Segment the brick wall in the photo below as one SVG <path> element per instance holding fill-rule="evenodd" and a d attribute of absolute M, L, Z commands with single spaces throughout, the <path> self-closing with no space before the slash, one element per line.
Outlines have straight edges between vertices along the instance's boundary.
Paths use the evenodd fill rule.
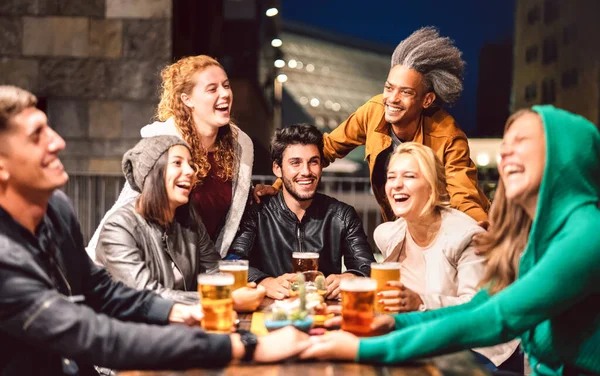
<path fill-rule="evenodd" d="M 122 154 L 139 139 L 139 128 L 151 121 L 158 101 L 159 69 L 171 62 L 172 53 L 171 40 L 172 0 L 1 0 L 0 5 L 0 84 L 13 84 L 32 91 L 46 104 L 46 109 L 51 125 L 67 140 L 67 148 L 61 158 L 68 171 L 111 172 L 120 172 L 120 162 Z"/>

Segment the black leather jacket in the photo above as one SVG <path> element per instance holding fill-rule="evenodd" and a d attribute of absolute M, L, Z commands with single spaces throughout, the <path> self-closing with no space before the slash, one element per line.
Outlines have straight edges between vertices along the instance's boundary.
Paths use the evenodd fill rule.
<path fill-rule="evenodd" d="M 173 303 L 149 291 L 137 291 L 112 280 L 104 269 L 93 264 L 85 252 L 79 224 L 63 192 L 57 191 L 50 200 L 46 215 L 35 236 L 13 219 L 4 209 L 0 206 L 0 349 L 0 375 L 66 375 L 62 358 L 69 358 L 79 366 L 79 375 L 89 375 L 95 372 L 92 364 L 118 369 L 180 369 L 227 364 L 231 358 L 231 343 L 228 335 L 207 334 L 200 329 L 176 325 L 157 326 L 166 324 Z M 50 262 L 47 256 L 52 248 L 56 253 L 56 264 Z"/>
<path fill-rule="evenodd" d="M 264 278 L 273 277 L 292 272 L 292 252 L 319 252 L 319 270 L 326 275 L 340 274 L 342 269 L 342 255 L 348 272 L 358 275 L 370 276 L 370 263 L 375 261 L 360 218 L 354 208 L 331 197 L 317 193 L 300 222 L 295 215 L 287 206 L 280 191 L 277 195 L 263 198 L 261 205 L 254 204 L 247 208 L 238 233 L 231 247 L 230 253 L 250 261 L 249 281 L 259 282 Z"/>
<path fill-rule="evenodd" d="M 221 259 L 201 221 L 193 221 L 189 218 L 175 219 L 168 230 L 148 221 L 135 211 L 135 201 L 116 210 L 105 222 L 101 231 L 96 249 L 96 259 L 104 266 L 114 279 L 136 289 L 144 289 L 153 290 L 164 298 L 186 304 L 194 304 L 199 302 L 196 277 L 201 273 L 218 271 L 218 263 Z M 187 205 L 180 209 L 187 211 Z"/>

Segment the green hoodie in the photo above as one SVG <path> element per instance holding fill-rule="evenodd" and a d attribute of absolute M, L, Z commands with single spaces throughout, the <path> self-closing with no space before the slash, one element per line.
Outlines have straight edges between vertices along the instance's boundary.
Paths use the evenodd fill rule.
<path fill-rule="evenodd" d="M 546 133 L 546 164 L 539 195 L 537 208 L 526 248 L 521 259 L 518 280 L 491 298 L 483 290 L 466 304 L 428 312 L 395 315 L 397 331 L 384 336 L 360 340 L 358 361 L 400 362 L 415 358 L 498 344 L 519 337 L 536 375 L 561 375 L 565 366 L 600 374 L 600 245 L 600 211 L 598 204 L 600 193 L 600 133 L 595 126 L 583 118 L 550 106 L 533 106 L 533 110 L 541 116 Z"/>

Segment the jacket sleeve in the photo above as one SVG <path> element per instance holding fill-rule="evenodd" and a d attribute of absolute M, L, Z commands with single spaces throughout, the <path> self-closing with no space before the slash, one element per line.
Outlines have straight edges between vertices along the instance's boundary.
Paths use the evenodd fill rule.
<path fill-rule="evenodd" d="M 140 249 L 136 237 L 132 232 L 131 225 L 121 223 L 127 219 L 119 216 L 113 216 L 105 222 L 99 238 L 97 250 L 97 260 L 105 266 L 107 270 L 114 279 L 138 290 L 151 290 L 166 299 L 185 304 L 197 304 L 199 300 L 198 292 L 193 291 L 180 291 L 167 288 L 151 277 L 152 275 L 145 261 L 142 257 L 143 253 Z"/>
<path fill-rule="evenodd" d="M 356 210 L 350 206 L 346 206 L 344 222 L 346 227 L 345 235 L 345 245 L 343 253 L 345 266 L 348 272 L 358 275 L 365 276 L 370 276 L 370 264 L 375 261 L 372 250 L 368 242 L 367 236 L 364 231 L 362 222 Z"/>
<path fill-rule="evenodd" d="M 139 193 L 135 191 L 130 187 L 129 183 L 125 182 L 124 186 L 120 193 L 119 197 L 111 209 L 105 214 L 96 230 L 93 235 L 87 246 L 86 251 L 91 259 L 95 262 L 97 262 L 96 257 L 96 248 L 98 244 L 98 240 L 105 221 L 116 211 L 120 208 L 133 201 L 139 196 Z"/>
<path fill-rule="evenodd" d="M 597 267 L 600 263 L 600 253 L 597 248 L 600 243 L 600 234 L 584 222 L 591 219 L 583 219 L 576 225 L 560 233 L 539 260 L 524 276 L 474 309 L 457 312 L 419 325 L 414 325 L 385 336 L 360 341 L 358 358 L 362 361 L 398 362 L 414 358 L 434 355 L 472 348 L 490 346 L 508 341 L 535 327 L 544 321 L 555 317 L 577 305 L 600 291 L 600 275 L 597 271 Z M 528 248 L 527 252 L 536 250 Z"/>
<path fill-rule="evenodd" d="M 70 302 L 68 298 L 51 288 L 44 282 L 35 278 L 26 270 L 0 265 L 0 332 L 80 362 L 118 369 L 185 368 L 227 364 L 231 358 L 231 343 L 228 335 L 208 335 L 198 328 L 191 328 L 178 325 L 161 326 L 138 323 L 127 323 L 103 314 L 98 314 L 90 307 Z M 107 275 L 99 268 L 92 266 L 98 272 L 90 279 L 94 281 L 104 280 L 104 286 L 99 286 L 96 292 L 103 291 L 106 296 L 122 293 L 119 284 L 106 280 Z M 153 300 L 151 292 L 141 293 L 127 288 L 137 300 Z M 118 311 L 113 304 L 106 302 L 102 311 L 110 315 L 111 311 Z M 136 303 L 131 299 L 121 301 L 126 307 Z M 141 305 L 147 310 L 147 306 Z"/>
<path fill-rule="evenodd" d="M 221 259 L 220 255 L 216 249 L 204 225 L 201 221 L 198 221 L 198 227 L 197 232 L 198 236 L 197 249 L 197 256 L 201 266 L 205 271 L 205 273 L 213 273 L 219 271 L 219 264 L 218 264 Z"/>
<path fill-rule="evenodd" d="M 460 246 L 464 251 L 459 250 L 456 264 L 457 280 L 457 285 L 456 296 L 452 296 L 437 294 L 421 294 L 422 299 L 427 310 L 467 303 L 477 293 L 479 284 L 485 273 L 484 258 L 475 254 L 475 249 L 470 244 L 470 239 L 467 244 Z M 473 238 L 469 235 L 469 239 Z"/>
<path fill-rule="evenodd" d="M 254 203 L 248 206 L 247 206 L 241 221 L 239 230 L 231 245 L 229 253 L 234 255 L 239 258 L 249 260 L 251 256 L 251 252 L 254 246 L 256 238 L 258 226 L 258 214 L 259 208 L 258 204 Z M 257 267 L 250 266 L 248 272 L 248 282 L 257 282 L 257 283 L 270 276 L 256 268 Z"/>
<path fill-rule="evenodd" d="M 366 141 L 368 120 L 369 120 L 369 107 L 372 103 L 368 102 L 357 109 L 357 111 L 349 116 L 346 120 L 330 133 L 323 134 L 324 147 L 323 151 L 325 156 L 324 167 L 333 161 L 344 157 L 358 146 L 364 145 Z"/>
<path fill-rule="evenodd" d="M 477 177 L 477 168 L 471 160 L 469 148 L 467 140 L 465 136 L 457 136 L 448 144 L 445 150 L 444 161 L 447 185 L 447 189 L 450 195 L 451 206 L 463 212 L 478 221 L 487 220 L 487 212 L 489 208 L 489 201 L 478 188 Z"/>

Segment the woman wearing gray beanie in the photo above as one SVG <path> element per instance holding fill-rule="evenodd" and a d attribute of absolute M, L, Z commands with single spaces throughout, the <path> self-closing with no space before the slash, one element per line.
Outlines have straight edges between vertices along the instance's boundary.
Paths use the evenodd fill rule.
<path fill-rule="evenodd" d="M 158 121 L 141 128 L 141 136 L 145 138 L 160 135 L 174 135 L 186 141 L 190 146 L 191 155 L 197 166 L 195 173 L 198 183 L 191 192 L 190 198 L 220 256 L 225 257 L 238 228 L 246 205 L 250 190 L 254 151 L 251 138 L 231 122 L 231 110 L 233 102 L 233 93 L 226 73 L 220 63 L 208 56 L 201 55 L 183 58 L 164 68 L 161 73 L 162 79 L 160 101 L 157 112 Z M 126 184 L 113 208 L 107 213 L 90 241 L 86 250 L 91 259 L 96 261 L 95 250 L 100 229 L 105 219 L 120 207 L 134 200 L 139 193 Z"/>
<path fill-rule="evenodd" d="M 189 196 L 196 182 L 195 170 L 188 144 L 177 136 L 157 136 L 142 139 L 138 144 L 124 154 L 122 166 L 125 177 L 132 189 L 140 193 L 136 200 L 121 207 L 109 216 L 102 227 L 96 252 L 98 261 L 103 264 L 114 279 L 136 289 L 150 289 L 167 299 L 186 304 L 197 304 L 199 299 L 197 291 L 196 278 L 198 274 L 218 272 L 218 261 L 222 258 L 216 251 L 203 223 L 198 219 L 193 206 L 189 204 Z M 264 289 L 242 288 L 234 292 L 234 307 L 239 310 L 255 310 L 264 296 Z"/>

